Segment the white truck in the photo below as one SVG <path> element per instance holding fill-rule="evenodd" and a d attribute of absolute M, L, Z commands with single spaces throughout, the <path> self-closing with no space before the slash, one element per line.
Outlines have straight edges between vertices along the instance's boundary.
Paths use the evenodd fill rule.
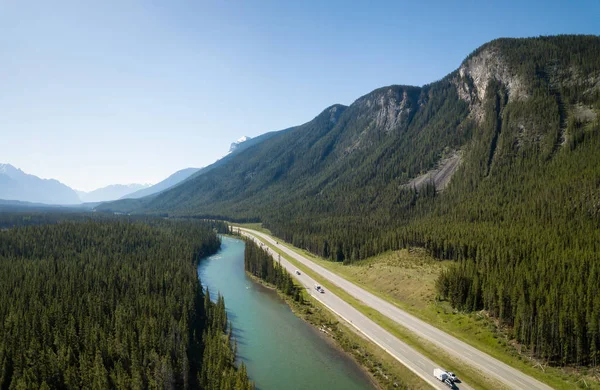
<path fill-rule="evenodd" d="M 442 382 L 444 382 L 448 377 L 448 376 L 447 372 L 439 368 L 435 368 L 433 374 L 435 378 Z"/>
<path fill-rule="evenodd" d="M 453 380 L 449 374 L 449 373 L 439 368 L 435 368 L 433 373 L 436 378 L 437 379 L 449 387 L 453 389 L 456 388 Z"/>

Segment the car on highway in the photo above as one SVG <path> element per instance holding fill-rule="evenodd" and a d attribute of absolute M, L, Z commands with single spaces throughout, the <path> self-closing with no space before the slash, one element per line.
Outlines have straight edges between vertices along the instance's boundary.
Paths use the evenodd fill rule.
<path fill-rule="evenodd" d="M 300 271 L 296 269 L 295 272 L 297 275 L 301 275 L 301 272 Z"/>

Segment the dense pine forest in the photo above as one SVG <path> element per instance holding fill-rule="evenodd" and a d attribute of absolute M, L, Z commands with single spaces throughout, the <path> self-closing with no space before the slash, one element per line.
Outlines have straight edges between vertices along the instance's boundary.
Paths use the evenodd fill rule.
<path fill-rule="evenodd" d="M 278 290 L 294 299 L 297 302 L 302 303 L 303 299 L 300 287 L 294 284 L 292 276 L 279 264 L 275 262 L 265 248 L 259 247 L 253 240 L 245 239 L 244 264 L 245 270 L 252 275 L 262 280 L 267 283 L 275 286 Z"/>
<path fill-rule="evenodd" d="M 60 388 L 127 389 L 160 388 L 251 389 L 244 367 L 234 368 L 235 352 L 222 297 L 212 302 L 199 283 L 196 268 L 199 259 L 217 251 L 221 245 L 212 223 L 145 218 L 139 220 L 102 216 L 93 219 L 88 216 L 28 214 L 0 216 L 4 228 L 0 233 L 0 389 Z"/>
<path fill-rule="evenodd" d="M 214 170 L 144 202 L 134 212 L 170 215 L 190 215 L 247 221 L 260 221 L 278 237 L 333 261 L 350 262 L 390 250 L 414 246 L 424 247 L 438 258 L 457 261 L 437 282 L 439 296 L 460 310 L 486 310 L 511 328 L 516 340 L 529 347 L 533 354 L 556 364 L 597 365 L 600 357 L 600 226 L 600 36 L 565 36 L 494 40 L 471 53 L 456 71 L 437 82 L 420 87 L 396 86 L 381 88 L 358 99 L 351 106 L 333 105 L 309 122 L 253 146 Z M 461 162 L 444 191 L 433 182 L 417 188 L 410 181 L 456 154 Z M 107 209 L 119 209 L 124 204 L 105 205 Z"/>

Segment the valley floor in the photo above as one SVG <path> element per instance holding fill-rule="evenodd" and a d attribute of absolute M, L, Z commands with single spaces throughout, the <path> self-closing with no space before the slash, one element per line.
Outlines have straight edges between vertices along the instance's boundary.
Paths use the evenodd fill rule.
<path fill-rule="evenodd" d="M 600 388 L 598 373 L 591 369 L 566 369 L 548 366 L 531 358 L 525 348 L 514 343 L 508 336 L 508 332 L 487 316 L 485 312 L 471 313 L 463 313 L 452 309 L 447 303 L 436 300 L 435 281 L 438 275 L 449 263 L 436 260 L 420 249 L 402 250 L 387 253 L 349 265 L 328 261 L 317 257 L 303 250 L 284 244 L 288 248 L 317 264 L 398 307 L 509 365 L 558 389 L 564 389 L 582 386 L 586 388 Z M 255 224 L 247 226 L 267 234 L 271 233 Z"/>
<path fill-rule="evenodd" d="M 342 298 L 338 292 L 323 284 L 327 290 L 324 294 L 316 291 L 314 287 L 318 282 L 303 268 L 299 268 L 303 271 L 296 274 L 297 264 L 292 260 L 278 255 L 271 249 L 270 254 L 304 287 L 311 298 L 317 301 L 358 331 L 376 345 L 383 349 L 409 369 L 426 383 L 435 388 L 442 390 L 448 388 L 441 382 L 436 380 L 432 374 L 437 364 L 404 342 L 376 323 L 366 315 L 362 313 Z M 257 237 L 255 232 L 242 231 L 241 233 L 257 242 L 261 242 L 264 237 Z M 460 383 L 460 389 L 466 390 L 473 389 L 467 383 Z"/>

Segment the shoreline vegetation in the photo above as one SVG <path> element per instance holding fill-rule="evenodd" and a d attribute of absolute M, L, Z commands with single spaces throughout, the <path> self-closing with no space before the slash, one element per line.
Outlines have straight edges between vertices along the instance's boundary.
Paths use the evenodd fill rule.
<path fill-rule="evenodd" d="M 197 261 L 217 251 L 221 244 L 215 230 L 223 230 L 224 224 L 198 221 L 168 220 L 161 218 L 76 215 L 1 214 L 0 226 L 11 226 L 0 234 L 0 360 L 0 388 L 21 389 L 80 388 L 109 389 L 177 388 L 188 389 L 253 389 L 243 365 L 235 366 L 235 350 L 222 296 L 212 303 L 209 294 L 204 292 L 197 273 Z"/>
<path fill-rule="evenodd" d="M 326 340 L 355 361 L 368 376 L 375 387 L 381 389 L 402 389 L 429 388 L 423 381 L 386 353 L 353 330 L 317 301 L 305 292 L 305 288 L 297 285 L 287 271 L 282 267 L 263 249 L 250 240 L 244 239 L 246 243 L 245 259 L 246 273 L 255 281 L 265 287 L 274 290 L 287 304 L 294 314 L 315 328 Z"/>

